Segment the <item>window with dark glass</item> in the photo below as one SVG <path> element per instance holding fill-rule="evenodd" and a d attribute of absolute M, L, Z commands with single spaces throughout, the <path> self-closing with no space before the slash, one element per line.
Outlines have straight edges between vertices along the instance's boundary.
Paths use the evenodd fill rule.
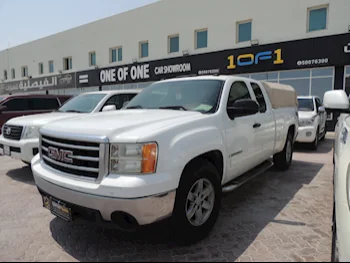
<path fill-rule="evenodd" d="M 258 84 L 254 83 L 251 83 L 251 85 L 253 89 L 255 95 L 258 103 L 259 105 L 259 111 L 262 113 L 266 112 L 266 102 L 262 91 Z"/>
<path fill-rule="evenodd" d="M 227 106 L 232 106 L 236 101 L 246 99 L 251 99 L 251 94 L 250 96 L 249 90 L 245 82 L 238 81 L 238 82 L 233 83 L 230 92 Z"/>
<path fill-rule="evenodd" d="M 59 108 L 59 103 L 57 99 L 53 98 L 32 98 L 30 108 L 33 110 L 53 110 Z"/>
<path fill-rule="evenodd" d="M 3 104 L 3 106 L 7 106 L 6 111 L 28 111 L 30 110 L 29 105 L 29 99 L 12 99 Z"/>

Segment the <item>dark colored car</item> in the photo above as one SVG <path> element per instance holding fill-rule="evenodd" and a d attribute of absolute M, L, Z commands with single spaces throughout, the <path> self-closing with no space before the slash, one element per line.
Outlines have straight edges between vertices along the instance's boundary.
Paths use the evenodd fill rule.
<path fill-rule="evenodd" d="M 59 108 L 68 100 L 73 96 L 59 95 L 9 95 L 7 96 L 0 96 L 0 135 L 1 133 L 1 127 L 10 119 L 17 117 L 29 115 L 40 114 L 50 112 Z"/>

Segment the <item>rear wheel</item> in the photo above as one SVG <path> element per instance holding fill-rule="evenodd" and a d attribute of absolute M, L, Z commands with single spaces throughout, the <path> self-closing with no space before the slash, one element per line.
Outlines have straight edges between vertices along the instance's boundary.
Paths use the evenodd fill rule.
<path fill-rule="evenodd" d="M 207 236 L 213 228 L 217 220 L 220 211 L 222 192 L 220 178 L 221 178 L 219 173 L 213 164 L 208 161 L 202 159 L 198 159 L 189 164 L 185 169 L 182 176 L 179 187 L 177 191 L 174 211 L 172 219 L 172 223 L 174 231 L 174 235 L 176 242 L 180 245 L 189 245 L 198 242 Z"/>
<path fill-rule="evenodd" d="M 283 151 L 275 155 L 274 154 L 273 160 L 274 158 L 274 164 L 277 169 L 282 170 L 287 170 L 290 166 L 292 162 L 293 154 L 293 135 L 291 131 L 288 134 L 287 138 Z"/>

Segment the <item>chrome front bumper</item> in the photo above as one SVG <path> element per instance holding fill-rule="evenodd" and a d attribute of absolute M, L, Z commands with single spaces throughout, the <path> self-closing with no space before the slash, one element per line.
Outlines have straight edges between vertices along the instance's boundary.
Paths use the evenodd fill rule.
<path fill-rule="evenodd" d="M 112 220 L 112 214 L 115 212 L 124 212 L 134 217 L 139 225 L 146 225 L 151 224 L 171 216 L 174 208 L 176 194 L 175 190 L 165 194 L 141 198 L 131 199 L 122 199 L 98 196 L 82 193 L 64 188 L 53 184 L 35 175 L 35 181 L 39 190 L 43 191 L 64 202 L 70 203 L 78 206 L 99 211 L 104 221 L 111 222 Z"/>

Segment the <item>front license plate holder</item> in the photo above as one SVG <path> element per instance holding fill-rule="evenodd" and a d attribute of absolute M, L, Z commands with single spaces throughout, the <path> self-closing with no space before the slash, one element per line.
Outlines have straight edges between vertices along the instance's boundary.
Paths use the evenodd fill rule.
<path fill-rule="evenodd" d="M 50 207 L 51 213 L 56 216 L 68 222 L 72 222 L 72 210 L 63 202 L 59 200 L 52 198 L 51 197 Z"/>

